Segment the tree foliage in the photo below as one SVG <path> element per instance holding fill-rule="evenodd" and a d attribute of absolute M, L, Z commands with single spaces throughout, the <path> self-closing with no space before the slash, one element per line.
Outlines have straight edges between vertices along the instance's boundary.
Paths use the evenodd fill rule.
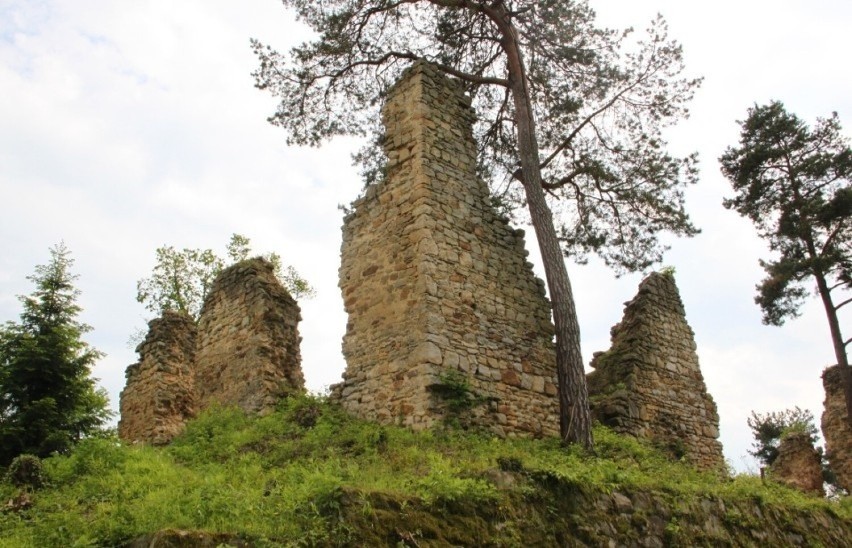
<path fill-rule="evenodd" d="M 72 284 L 77 277 L 70 272 L 73 261 L 64 243 L 51 248 L 51 261 L 46 265 L 37 266 L 33 275 L 27 278 L 37 286 L 31 295 L 21 297 L 23 308 L 19 323 L 9 322 L 0 329 L 0 464 L 7 464 L 22 452 L 44 457 L 55 451 L 65 451 L 78 440 L 99 430 L 110 417 L 106 392 L 95 387 L 95 380 L 90 375 L 92 365 L 103 355 L 83 341 L 81 336 L 91 328 L 76 319 L 81 310 L 76 301 L 80 293 Z"/>
<path fill-rule="evenodd" d="M 836 288 L 849 289 L 852 285 L 852 186 L 852 154 L 835 112 L 830 118 L 818 119 L 813 129 L 785 109 L 782 103 L 776 101 L 767 105 L 751 108 L 742 126 L 740 147 L 730 147 L 720 159 L 723 172 L 731 181 L 737 195 L 723 203 L 753 221 L 760 236 L 768 241 L 771 250 L 779 255 L 778 259 L 761 262 L 768 275 L 758 287 L 757 302 L 763 310 L 765 324 L 782 325 L 787 318 L 797 316 L 802 300 L 809 294 L 803 282 L 816 276 L 828 278 Z"/>
<path fill-rule="evenodd" d="M 740 146 L 728 148 L 720 159 L 722 171 L 732 184 L 737 195 L 724 201 L 725 207 L 733 209 L 753 222 L 760 236 L 767 241 L 775 259 L 759 261 L 768 276 L 757 286 L 756 303 L 762 308 L 764 324 L 782 325 L 786 319 L 798 316 L 802 301 L 810 294 L 806 282 L 815 282 L 817 296 L 821 299 L 829 325 L 834 353 L 838 364 L 844 367 L 847 409 L 852 422 L 852 379 L 846 349 L 850 341 L 843 338 L 838 313 L 850 301 L 849 292 L 852 287 L 852 151 L 842 132 L 837 114 L 821 119 L 811 128 L 795 115 L 787 112 L 781 101 L 749 109 L 747 119 L 741 122 Z"/>
<path fill-rule="evenodd" d="M 579 262 L 593 252 L 620 272 L 641 270 L 660 260 L 665 249 L 656 238 L 661 230 L 689 236 L 698 233 L 684 210 L 683 188 L 697 180 L 696 156 L 678 158 L 669 154 L 661 130 L 688 114 L 686 106 L 701 80 L 683 78 L 682 47 L 668 38 L 666 23 L 659 17 L 653 21 L 644 37 L 636 39 L 631 29 L 621 32 L 596 27 L 593 10 L 583 1 L 526 1 L 485 3 L 468 0 L 344 0 L 319 2 L 284 0 L 319 36 L 283 55 L 254 39 L 253 46 L 262 64 L 254 74 L 257 85 L 282 99 L 270 122 L 287 129 L 287 143 L 316 146 L 333 135 L 372 136 L 371 144 L 357 155 L 370 182 L 382 176 L 380 107 L 387 90 L 413 60 L 425 59 L 464 81 L 478 115 L 475 128 L 480 170 L 502 202 L 517 214 L 527 198 L 516 183 L 524 176 L 519 166 L 518 115 L 512 100 L 502 31 L 486 14 L 486 5 L 503 5 L 525 55 L 527 85 L 536 124 L 542 182 L 556 216 L 559 237 L 566 255 Z"/>
<path fill-rule="evenodd" d="M 779 412 L 770 412 L 763 414 L 752 411 L 751 415 L 747 420 L 747 424 L 751 428 L 754 439 L 753 448 L 749 453 L 759 460 L 765 466 L 769 466 L 775 461 L 778 455 L 778 449 L 782 436 L 788 432 L 804 432 L 808 435 L 812 444 L 816 443 L 819 438 L 813 415 L 809 410 L 803 410 L 797 407 Z"/>
<path fill-rule="evenodd" d="M 172 246 L 164 246 L 156 250 L 156 263 L 151 276 L 137 281 L 137 301 L 143 304 L 147 310 L 159 315 L 167 309 L 186 313 L 197 320 L 206 296 L 215 278 L 226 266 L 250 258 L 251 252 L 250 238 L 234 233 L 226 247 L 226 258 L 222 258 L 210 249 L 184 249 L 179 251 Z M 308 282 L 302 278 L 292 266 L 284 266 L 278 253 L 270 253 L 263 256 L 272 263 L 277 277 L 294 298 L 312 297 L 315 292 Z"/>
<path fill-rule="evenodd" d="M 664 21 L 657 19 L 635 49 L 624 48 L 630 34 L 596 28 L 593 12 L 583 0 L 494 1 L 464 0 L 283 0 L 316 34 L 316 39 L 295 47 L 285 56 L 253 40 L 261 65 L 254 74 L 258 88 L 266 89 L 282 100 L 271 122 L 287 129 L 289 144 L 316 145 L 334 135 L 370 135 L 373 142 L 357 155 L 369 183 L 383 176 L 379 108 L 388 89 L 412 62 L 424 59 L 463 82 L 479 116 L 474 131 L 479 146 L 478 165 L 481 175 L 503 188 L 499 198 L 511 206 L 526 205 L 539 244 L 553 308 L 560 409 L 560 430 L 563 440 L 592 447 L 590 415 L 575 303 L 562 253 L 581 261 L 594 250 L 609 264 L 621 270 L 639 270 L 659 259 L 663 250 L 656 233 L 663 228 L 685 236 L 696 233 L 683 209 L 682 186 L 695 180 L 695 157 L 675 158 L 666 153 L 661 128 L 686 114 L 685 105 L 699 81 L 681 78 L 681 48 L 667 38 Z M 551 210 L 557 208 L 558 229 Z"/>

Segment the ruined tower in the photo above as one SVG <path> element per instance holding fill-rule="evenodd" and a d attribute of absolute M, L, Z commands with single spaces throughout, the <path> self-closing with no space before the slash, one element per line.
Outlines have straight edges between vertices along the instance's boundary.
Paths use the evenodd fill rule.
<path fill-rule="evenodd" d="M 370 187 L 344 221 L 339 282 L 349 319 L 342 347 L 347 364 L 344 381 L 333 390 L 345 408 L 359 416 L 385 423 L 401 423 L 418 429 L 429 427 L 447 416 L 439 389 L 448 376 L 467 386 L 481 404 L 466 412 L 466 421 L 499 433 L 556 434 L 558 429 L 553 328 L 543 282 L 535 277 L 525 255 L 523 231 L 514 229 L 492 207 L 487 186 L 476 174 L 476 147 L 472 136 L 473 110 L 460 85 L 427 63 L 418 63 L 407 70 L 389 94 L 383 113 L 386 135 L 384 145 L 388 160 L 386 179 Z"/>
<path fill-rule="evenodd" d="M 234 405 L 248 412 L 270 412 L 279 400 L 286 395 L 303 390 L 304 386 L 299 347 L 301 339 L 296 327 L 301 318 L 299 307 L 275 276 L 273 265 L 265 259 L 256 258 L 240 262 L 225 269 L 216 278 L 205 300 L 199 319 L 195 373 L 197 393 L 201 409 L 211 404 Z"/>
<path fill-rule="evenodd" d="M 170 311 L 150 322 L 148 336 L 138 347 L 140 362 L 127 367 L 127 382 L 120 399 L 119 437 L 125 441 L 166 444 L 182 431 L 186 422 L 198 412 L 212 405 L 236 406 L 247 412 L 265 413 L 272 410 L 282 397 L 303 390 L 304 384 L 300 361 L 298 323 L 301 319 L 299 307 L 275 276 L 273 265 L 265 259 L 256 258 L 240 262 L 222 271 L 214 282 L 206 298 L 197 324 L 189 315 Z"/>
<path fill-rule="evenodd" d="M 143 342 L 138 345 L 139 362 L 128 367 L 126 373 L 126 385 L 120 396 L 120 420 L 118 424 L 118 434 L 123 440 L 161 445 L 169 442 L 183 430 L 185 422 L 195 414 L 195 379 L 193 367 L 195 351 L 196 333 L 196 324 L 188 315 L 167 310 L 162 317 L 149 321 L 149 331 Z"/>
<path fill-rule="evenodd" d="M 651 440 L 678 458 L 684 457 L 701 469 L 719 469 L 723 464 L 722 445 L 717 441 L 719 420 L 715 403 L 707 391 L 699 365 L 693 331 L 686 322 L 685 311 L 672 274 L 653 273 L 640 283 L 637 296 L 626 304 L 622 321 L 611 329 L 612 347 L 606 352 L 596 354 L 591 365 L 594 371 L 587 376 L 593 417 L 616 431 Z"/>

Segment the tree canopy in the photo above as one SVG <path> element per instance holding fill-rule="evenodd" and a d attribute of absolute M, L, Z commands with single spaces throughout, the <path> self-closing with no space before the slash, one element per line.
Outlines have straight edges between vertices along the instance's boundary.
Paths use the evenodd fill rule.
<path fill-rule="evenodd" d="M 75 303 L 80 292 L 72 284 L 77 277 L 70 272 L 73 261 L 64 243 L 51 248 L 51 261 L 46 265 L 37 266 L 33 275 L 28 277 L 37 287 L 31 295 L 21 297 L 23 308 L 19 323 L 8 322 L 0 330 L 0 464 L 7 464 L 22 452 L 44 457 L 55 451 L 65 451 L 80 438 L 98 431 L 111 416 L 105 390 L 96 388 L 90 369 L 102 354 L 81 339 L 91 328 L 76 319 L 82 309 Z"/>
<path fill-rule="evenodd" d="M 265 89 L 282 100 L 270 121 L 287 129 L 288 144 L 317 145 L 333 135 L 370 135 L 373 141 L 355 158 L 362 163 L 368 184 L 384 174 L 378 111 L 388 89 L 411 62 L 425 60 L 464 83 L 479 117 L 474 132 L 479 146 L 478 167 L 510 209 L 525 204 L 539 244 L 553 308 L 560 409 L 560 430 L 563 440 L 593 446 L 579 330 L 572 290 L 562 253 L 582 261 L 591 250 L 620 270 L 641 270 L 660 258 L 663 248 L 655 236 L 662 228 L 687 236 L 696 232 L 683 209 L 683 186 L 695 180 L 695 157 L 676 159 L 666 152 L 660 129 L 686 114 L 685 105 L 699 81 L 681 78 L 682 59 L 680 46 L 667 39 L 664 21 L 657 19 L 635 49 L 623 48 L 631 32 L 619 33 L 594 26 L 594 13 L 583 0 L 494 1 L 460 0 L 283 0 L 318 36 L 283 55 L 255 40 L 252 44 L 261 64 L 254 74 L 258 88 Z"/>
<path fill-rule="evenodd" d="M 821 300 L 828 320 L 833 349 L 837 361 L 845 370 L 847 407 L 852 421 L 852 382 L 846 349 L 850 341 L 843 338 L 837 313 L 852 300 L 848 294 L 852 286 L 852 149 L 844 136 L 836 112 L 827 118 L 820 118 L 812 128 L 786 109 L 780 101 L 774 101 L 766 105 L 755 105 L 741 123 L 740 146 L 728 148 L 720 159 L 722 171 L 732 184 L 736 196 L 724 201 L 725 207 L 733 209 L 753 222 L 760 236 L 767 241 L 775 258 L 759 261 L 768 275 L 757 287 L 756 303 L 762 308 L 764 324 L 782 325 L 786 319 L 797 316 L 802 303 L 810 292 L 806 282 L 816 282 L 816 294 Z"/>
<path fill-rule="evenodd" d="M 370 136 L 373 140 L 356 158 L 365 168 L 368 183 L 381 176 L 379 109 L 386 91 L 413 60 L 425 59 L 464 82 L 478 116 L 475 128 L 481 173 L 491 184 L 496 196 L 516 214 L 527 198 L 516 183 L 524 174 L 519 165 L 518 114 L 511 95 L 509 62 L 503 46 L 505 30 L 495 23 L 490 11 L 501 5 L 503 17 L 512 25 L 524 57 L 527 87 L 536 125 L 543 186 L 554 210 L 560 242 L 567 255 L 580 262 L 593 252 L 620 272 L 642 270 L 661 259 L 664 248 L 656 237 L 661 230 L 689 236 L 697 233 L 684 209 L 683 188 L 697 181 L 696 156 L 677 158 L 668 153 L 662 130 L 688 114 L 686 107 L 701 79 L 683 78 L 682 47 L 667 37 L 667 25 L 661 17 L 655 19 L 641 39 L 631 29 L 621 32 L 596 27 L 594 11 L 583 1 L 551 1 L 480 2 L 469 0 L 343 0 L 331 1 L 283 0 L 319 36 L 283 55 L 253 39 L 253 47 L 262 64 L 254 74 L 258 88 L 267 89 L 282 101 L 269 121 L 286 129 L 288 144 L 317 145 L 334 135 Z"/>
<path fill-rule="evenodd" d="M 226 248 L 226 258 L 223 258 L 210 249 L 184 249 L 179 251 L 172 246 L 164 246 L 156 249 L 156 263 L 150 277 L 141 279 L 137 283 L 137 301 L 143 304 L 147 310 L 159 315 L 166 310 L 180 311 L 197 320 L 207 293 L 216 277 L 226 266 L 249 258 L 252 253 L 250 239 L 240 234 L 233 234 Z M 284 267 L 280 256 L 276 253 L 270 253 L 263 256 L 273 264 L 277 278 L 291 294 L 296 299 L 313 296 L 315 292 L 308 282 L 302 278 L 292 265 Z"/>
<path fill-rule="evenodd" d="M 751 416 L 746 421 L 754 436 L 753 449 L 748 452 L 766 466 L 770 466 L 776 459 L 778 455 L 778 447 L 782 437 L 785 433 L 793 431 L 806 433 L 813 445 L 818 441 L 818 431 L 815 425 L 813 414 L 808 410 L 803 410 L 797 407 L 779 412 L 757 413 L 752 411 Z"/>

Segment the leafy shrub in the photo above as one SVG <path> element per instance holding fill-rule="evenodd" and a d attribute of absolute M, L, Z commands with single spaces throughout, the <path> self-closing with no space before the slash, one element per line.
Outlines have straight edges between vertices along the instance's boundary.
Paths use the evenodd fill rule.
<path fill-rule="evenodd" d="M 22 454 L 13 459 L 8 468 L 5 478 L 8 482 L 17 487 L 36 489 L 44 485 L 44 472 L 42 462 L 37 456 L 28 454 Z"/>

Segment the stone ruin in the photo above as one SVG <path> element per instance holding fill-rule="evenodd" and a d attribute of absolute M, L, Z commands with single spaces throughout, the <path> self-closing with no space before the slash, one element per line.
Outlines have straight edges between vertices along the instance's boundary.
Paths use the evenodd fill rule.
<path fill-rule="evenodd" d="M 821 455 L 814 447 L 809 434 L 805 432 L 790 432 L 782 437 L 778 449 L 778 454 L 775 460 L 769 468 L 769 477 L 792 488 L 818 496 L 824 496 Z"/>
<path fill-rule="evenodd" d="M 475 115 L 461 85 L 427 63 L 415 63 L 389 92 L 382 114 L 385 126 L 386 178 L 368 188 L 344 221 L 339 284 L 349 318 L 342 346 L 347 366 L 341 383 L 332 387 L 332 398 L 357 417 L 421 429 L 452 419 L 502 435 L 557 435 L 559 422 L 552 321 L 543 281 L 535 277 L 524 246 L 524 231 L 515 229 L 492 207 L 488 186 L 476 174 L 477 151 L 471 130 Z M 127 385 L 121 396 L 120 436 L 125 440 L 167 444 L 182 428 L 187 419 L 211 404 L 236 405 L 249 412 L 266 412 L 285 394 L 303 389 L 298 332 L 299 308 L 274 277 L 270 263 L 257 258 L 229 267 L 218 277 L 206 299 L 197 326 L 188 318 L 171 313 L 151 322 L 148 337 L 139 347 L 140 362 L 127 368 Z M 718 436 L 718 414 L 702 380 L 694 342 L 673 277 L 654 273 L 641 283 L 637 297 L 627 305 L 623 321 L 612 330 L 613 347 L 595 358 L 589 380 L 596 418 L 618 431 L 653 440 L 704 469 L 721 468 L 723 461 Z"/>
<path fill-rule="evenodd" d="M 119 437 L 127 441 L 161 445 L 169 442 L 181 432 L 187 420 L 211 405 L 236 406 L 247 412 L 262 414 L 271 411 L 280 399 L 290 393 L 303 391 L 304 385 L 300 362 L 298 324 L 301 318 L 299 307 L 276 278 L 272 264 L 258 257 L 238 263 L 222 271 L 213 284 L 206 298 L 197 325 L 188 315 L 167 311 L 162 317 L 151 321 L 146 339 L 137 347 L 141 361 L 126 368 L 127 383 L 120 397 Z"/>
<path fill-rule="evenodd" d="M 832 470 L 836 476 L 838 486 L 852 493 L 852 428 L 848 422 L 844 387 L 843 366 L 836 365 L 826 369 L 822 375 L 825 392 L 824 409 L 821 419 L 821 429 L 825 439 L 826 455 Z"/>
<path fill-rule="evenodd" d="M 187 314 L 167 310 L 162 317 L 149 321 L 149 330 L 146 337 L 136 350 L 139 354 L 139 362 L 128 367 L 126 371 L 127 384 L 120 397 L 121 418 L 118 425 L 119 436 L 126 441 L 143 441 L 156 445 L 166 444 L 182 431 L 186 421 L 195 415 L 196 409 L 194 364 L 196 347 L 196 324 Z"/>
<path fill-rule="evenodd" d="M 514 229 L 492 208 L 488 186 L 476 174 L 477 151 L 471 130 L 475 115 L 461 85 L 430 65 L 417 62 L 390 91 L 383 112 L 388 178 L 370 187 L 344 221 L 339 282 L 349 319 L 342 347 L 347 365 L 343 382 L 333 388 L 333 395 L 354 415 L 384 423 L 398 423 L 422 430 L 449 417 L 441 390 L 449 377 L 466 385 L 482 404 L 465 411 L 465 422 L 502 434 L 557 435 L 558 429 L 553 328 L 543 282 L 535 277 L 524 247 L 523 231 Z"/>
<path fill-rule="evenodd" d="M 717 440 L 719 419 L 715 403 L 707 391 L 700 369 L 693 332 L 686 321 L 684 308 L 672 274 L 654 273 L 641 282 L 637 296 L 625 305 L 624 318 L 611 330 L 612 346 L 607 352 L 596 354 L 591 364 L 594 371 L 587 376 L 593 417 L 616 431 L 651 440 L 677 458 L 685 457 L 699 469 L 721 469 L 724 462 L 721 445 Z"/>

